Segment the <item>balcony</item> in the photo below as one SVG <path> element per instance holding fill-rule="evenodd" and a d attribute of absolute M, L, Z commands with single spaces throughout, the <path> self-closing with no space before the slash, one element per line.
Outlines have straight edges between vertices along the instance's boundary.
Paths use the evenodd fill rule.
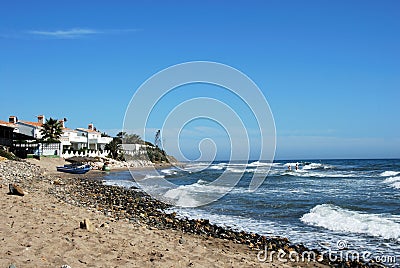
<path fill-rule="evenodd" d="M 98 137 L 100 138 L 90 139 L 89 140 L 89 144 L 107 144 L 111 142 L 112 140 L 112 138 L 110 137 Z"/>
<path fill-rule="evenodd" d="M 69 136 L 69 141 L 72 143 L 87 143 L 87 138 L 82 136 L 71 136 L 70 138 Z"/>

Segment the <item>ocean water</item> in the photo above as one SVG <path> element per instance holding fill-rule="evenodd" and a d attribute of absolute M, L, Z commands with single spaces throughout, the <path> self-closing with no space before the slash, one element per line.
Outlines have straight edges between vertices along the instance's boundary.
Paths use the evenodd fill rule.
<path fill-rule="evenodd" d="M 207 205 L 191 208 L 173 207 L 168 210 L 176 212 L 180 217 L 199 218 L 207 218 L 213 223 L 241 230 L 267 235 L 288 237 L 293 243 L 301 243 L 310 248 L 337 250 L 338 241 L 346 244 L 346 249 L 361 252 L 370 251 L 374 257 L 397 258 L 395 263 L 386 263 L 390 266 L 400 267 L 400 160 L 326 160 L 302 161 L 277 161 L 271 164 L 255 161 L 230 163 L 225 162 L 201 163 L 188 163 L 184 169 L 174 168 L 159 170 L 159 174 L 148 175 L 139 170 L 136 177 L 157 179 L 164 178 L 180 187 L 166 193 L 175 198 L 178 204 L 195 204 L 203 196 L 226 191 L 226 186 L 208 184 L 223 174 L 228 177 L 243 173 L 237 186 L 219 200 Z M 105 176 L 105 183 L 127 187 L 138 186 L 129 172 L 116 172 Z M 249 183 L 253 176 L 265 176 L 269 170 L 268 176 L 256 191 L 249 191 Z M 300 170 L 287 171 L 289 164 L 293 170 L 297 162 Z"/>

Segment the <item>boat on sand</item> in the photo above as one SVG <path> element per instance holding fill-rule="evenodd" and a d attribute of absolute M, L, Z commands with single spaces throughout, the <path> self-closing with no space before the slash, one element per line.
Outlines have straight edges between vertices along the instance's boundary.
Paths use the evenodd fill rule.
<path fill-rule="evenodd" d="M 59 166 L 57 167 L 57 171 L 62 172 L 76 174 L 84 174 L 91 170 L 91 166 L 89 165 L 83 165 L 71 164 L 69 165 Z"/>

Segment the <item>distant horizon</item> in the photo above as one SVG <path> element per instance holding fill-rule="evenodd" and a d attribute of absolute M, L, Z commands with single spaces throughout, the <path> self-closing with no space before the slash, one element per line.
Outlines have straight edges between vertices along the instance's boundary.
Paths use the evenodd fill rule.
<path fill-rule="evenodd" d="M 314 161 L 333 160 L 331 161 L 338 160 L 400 160 L 400 158 L 375 158 L 371 159 L 367 158 L 340 158 L 326 159 L 320 158 L 322 159 L 317 158 L 315 159 L 274 159 L 274 163 L 276 161 L 303 161 L 301 160 L 310 161 Z M 255 159 L 245 160 L 231 160 L 227 159 L 229 160 L 214 160 L 211 162 L 229 162 L 227 161 L 236 162 L 242 162 L 246 161 L 251 162 L 255 162 L 259 161 L 261 162 L 265 161 L 268 162 L 268 160 L 259 160 Z M 198 161 L 194 160 L 196 161 L 179 161 L 183 163 L 200 162 L 207 162 L 205 161 Z"/>

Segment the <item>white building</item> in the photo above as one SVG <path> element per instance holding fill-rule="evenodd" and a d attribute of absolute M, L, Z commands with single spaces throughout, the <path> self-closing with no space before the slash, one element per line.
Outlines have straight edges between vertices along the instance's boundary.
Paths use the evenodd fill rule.
<path fill-rule="evenodd" d="M 87 129 L 82 128 L 78 128 L 76 129 L 78 137 L 82 137 L 86 139 L 86 144 L 85 148 L 92 150 L 104 150 L 105 145 L 109 143 L 114 139 L 110 137 L 102 137 L 101 132 L 97 131 L 96 128 L 94 128 L 93 124 L 89 124 Z"/>
<path fill-rule="evenodd" d="M 60 138 L 61 144 L 62 144 L 64 149 L 80 150 L 86 147 L 87 141 L 86 137 L 82 136 L 78 136 L 78 131 L 67 128 L 63 128 L 63 133 Z"/>
<path fill-rule="evenodd" d="M 61 146 L 61 154 L 65 149 L 78 150 L 84 149 L 93 150 L 104 150 L 105 145 L 112 141 L 112 137 L 102 137 L 101 133 L 94 128 L 93 124 L 89 124 L 87 129 L 80 128 L 73 130 L 65 127 L 65 120 L 60 120 L 62 127 L 63 132 L 60 138 Z M 18 120 L 17 116 L 9 116 L 9 123 L 16 126 L 14 132 L 20 133 L 32 138 L 32 140 L 40 140 L 43 136 L 41 133 L 42 126 L 45 121 L 45 116 L 39 114 L 37 122 L 24 121 Z"/>
<path fill-rule="evenodd" d="M 18 120 L 16 116 L 10 116 L 9 119 L 9 123 L 16 125 L 16 131 L 14 132 L 20 133 L 33 138 L 34 139 L 41 139 L 42 135 L 40 131 L 42 129 L 42 125 L 44 121 L 44 116 L 40 115 L 37 122 L 22 121 Z"/>

